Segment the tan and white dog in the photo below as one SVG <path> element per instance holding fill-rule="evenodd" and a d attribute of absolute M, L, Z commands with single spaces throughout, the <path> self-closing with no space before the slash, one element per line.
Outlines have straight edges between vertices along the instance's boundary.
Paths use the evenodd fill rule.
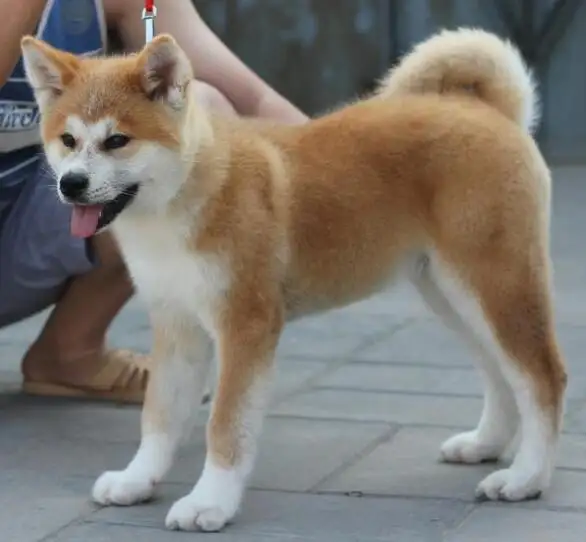
<path fill-rule="evenodd" d="M 124 471 L 103 473 L 94 486 L 93 497 L 100 504 L 130 505 L 150 498 L 170 467 L 181 440 L 190 434 L 215 345 L 220 363 L 207 432 L 207 459 L 194 490 L 171 507 L 165 522 L 170 529 L 218 531 L 237 514 L 253 464 L 271 382 L 275 350 L 284 324 L 297 317 L 346 305 L 376 293 L 403 276 L 414 283 L 431 309 L 475 351 L 485 383 L 485 405 L 477 429 L 451 437 L 440 449 L 444 461 L 470 463 L 499 458 L 518 433 L 518 446 L 511 465 L 488 476 L 477 487 L 479 497 L 515 501 L 538 496 L 550 484 L 564 404 L 566 375 L 553 328 L 549 242 L 551 175 L 530 134 L 538 115 L 534 83 L 516 48 L 493 35 L 473 28 L 442 32 L 416 47 L 384 80 L 376 94 L 300 126 L 284 126 L 247 119 L 226 119 L 209 114 L 194 99 L 190 61 L 171 37 L 162 34 L 134 56 L 80 59 L 27 36 L 22 43 L 27 74 L 42 108 L 42 133 L 45 149 L 63 200 L 73 205 L 72 233 L 89 237 L 110 223 L 140 294 L 150 307 L 154 330 L 153 365 L 142 416 L 142 441 L 136 454 Z"/>

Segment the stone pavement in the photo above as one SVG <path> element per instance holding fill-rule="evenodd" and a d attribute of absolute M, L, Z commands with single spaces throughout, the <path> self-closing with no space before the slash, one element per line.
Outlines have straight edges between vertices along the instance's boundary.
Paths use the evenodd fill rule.
<path fill-rule="evenodd" d="M 479 380 L 463 347 L 426 312 L 416 295 L 406 287 L 337 312 L 289 326 L 279 350 L 279 376 L 254 478 L 239 520 L 220 535 L 170 533 L 162 529 L 167 508 L 195 482 L 204 459 L 203 412 L 199 430 L 181 456 L 155 503 L 124 509 L 98 509 L 87 499 L 95 477 L 105 469 L 125 467 L 139 439 L 139 409 L 60 400 L 37 400 L 18 395 L 18 359 L 45 315 L 0 333 L 0 538 L 1 542 L 90 542 L 115 541 L 169 542 L 212 538 L 218 542 L 320 541 L 351 542 L 389 541 L 394 542 L 583 542 L 586 538 L 586 365 L 582 357 L 586 344 L 586 169 L 569 168 L 555 171 L 553 248 L 555 260 L 559 333 L 570 370 L 569 398 L 564 433 L 553 487 L 542 500 L 521 504 L 478 504 L 473 501 L 474 486 L 495 466 L 451 466 L 438 463 L 438 446 L 452 432 L 472 427 L 478 420 L 482 401 Z M 113 331 L 113 343 L 148 349 L 149 331 L 142 309 L 135 303 L 122 313 Z"/>

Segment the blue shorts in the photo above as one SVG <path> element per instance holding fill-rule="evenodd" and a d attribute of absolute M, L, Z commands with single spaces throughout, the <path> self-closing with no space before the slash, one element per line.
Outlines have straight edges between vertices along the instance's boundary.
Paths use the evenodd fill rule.
<path fill-rule="evenodd" d="M 95 264 L 89 243 L 85 240 L 72 237 L 70 233 L 71 208 L 60 201 L 55 188 L 55 180 L 45 161 L 39 160 L 25 175 L 12 201 L 3 201 L 0 207 L 0 328 L 28 317 L 56 303 L 70 279 L 91 270 Z M 2 187 L 0 183 L 0 199 L 2 196 Z"/>

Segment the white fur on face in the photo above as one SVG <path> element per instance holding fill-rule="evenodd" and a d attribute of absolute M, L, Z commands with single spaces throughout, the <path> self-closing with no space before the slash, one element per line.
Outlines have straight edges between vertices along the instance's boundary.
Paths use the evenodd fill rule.
<path fill-rule="evenodd" d="M 112 200 L 134 184 L 140 184 L 139 193 L 134 203 L 148 210 L 153 210 L 167 203 L 176 193 L 182 181 L 185 177 L 178 154 L 152 141 L 141 142 L 137 151 L 130 156 L 122 157 L 118 153 L 104 151 L 102 147 L 103 141 L 111 135 L 118 133 L 116 120 L 110 117 L 106 117 L 94 123 L 86 123 L 77 115 L 68 116 L 65 126 L 65 131 L 71 134 L 77 141 L 77 147 L 68 153 L 60 140 L 53 141 L 46 146 L 47 159 L 58 179 L 71 172 L 87 174 L 90 181 L 87 197 L 88 203 L 93 204 L 105 203 Z"/>

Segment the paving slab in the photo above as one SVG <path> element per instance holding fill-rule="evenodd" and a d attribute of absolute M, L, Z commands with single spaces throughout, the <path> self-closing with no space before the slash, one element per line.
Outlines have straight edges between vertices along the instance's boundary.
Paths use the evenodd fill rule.
<path fill-rule="evenodd" d="M 463 503 L 435 500 L 426 500 L 415 507 L 410 499 L 383 499 L 352 497 L 333 495 L 310 495 L 252 491 L 248 495 L 241 514 L 236 523 L 225 531 L 225 540 L 247 540 L 247 536 L 256 535 L 287 540 L 292 537 L 317 542 L 366 542 L 370 541 L 441 542 L 444 533 L 458 525 L 470 511 L 470 507 Z M 125 525 L 160 529 L 173 499 L 183 495 L 175 489 L 166 494 L 164 499 L 151 504 L 129 509 L 106 508 L 93 515 L 91 521 L 117 525 Z M 63 542 L 74 539 L 62 538 Z"/>
<path fill-rule="evenodd" d="M 407 317 L 395 317 L 389 316 L 385 318 L 373 315 L 363 314 L 358 317 L 349 310 L 336 310 L 324 315 L 308 317 L 290 324 L 286 328 L 281 338 L 277 353 L 278 357 L 284 357 L 322 359 L 345 359 L 352 356 L 353 352 L 374 340 L 382 334 L 392 335 L 395 330 L 408 321 Z"/>
<path fill-rule="evenodd" d="M 358 361 L 346 364 L 327 374 L 325 378 L 319 380 L 319 386 L 365 391 L 410 392 L 449 395 L 482 396 L 483 388 L 480 374 L 477 370 L 472 356 L 466 357 L 465 347 L 458 344 L 453 338 L 450 331 L 442 328 L 436 323 L 422 320 L 421 323 L 407 327 L 399 331 L 391 338 L 382 340 L 357 354 Z M 558 325 L 558 335 L 562 350 L 567 363 L 569 378 L 567 393 L 568 400 L 586 400 L 586 363 L 582 358 L 581 353 L 586 351 L 586 327 L 580 326 Z M 401 361 L 401 356 L 395 353 L 382 355 L 379 359 L 373 352 L 382 353 L 387 347 L 390 353 L 400 349 L 408 353 L 406 361 Z M 420 331 L 424 339 L 416 337 Z M 428 334 L 429 329 L 434 331 Z"/>
<path fill-rule="evenodd" d="M 278 489 L 288 491 L 308 491 L 337 470 L 353 461 L 380 441 L 386 438 L 394 432 L 395 428 L 385 424 L 362 424 L 345 421 L 329 421 L 271 418 L 266 421 L 266 430 L 262 436 L 257 464 L 251 483 L 252 487 L 267 489 Z"/>
<path fill-rule="evenodd" d="M 351 422 L 268 418 L 265 422 L 264 430 L 259 443 L 259 456 L 250 483 L 251 488 L 301 492 L 310 490 L 317 484 L 345 465 L 351 462 L 396 430 L 391 426 L 384 424 L 370 424 L 364 425 Z M 195 484 L 203 467 L 205 456 L 205 433 L 202 422 L 196 429 L 194 437 L 188 445 L 183 448 L 172 469 L 166 478 L 168 482 Z M 107 449 L 108 454 L 113 461 L 104 466 L 109 470 L 117 470 L 125 467 L 135 450 L 137 445 L 132 445 L 128 454 L 128 448 Z M 104 460 L 99 460 L 100 469 L 91 468 L 92 478 L 103 470 Z M 79 462 L 83 462 L 83 457 L 80 453 Z M 82 451 L 85 445 L 80 445 Z"/>
<path fill-rule="evenodd" d="M 567 433 L 562 436 L 559 448 L 558 457 L 556 462 L 557 466 L 562 468 L 586 471 L 586 436 L 581 434 L 571 434 Z"/>
<path fill-rule="evenodd" d="M 64 440 L 79 438 L 89 439 L 96 443 L 135 442 L 140 438 L 140 408 L 136 406 L 118 406 L 96 402 L 88 402 L 80 400 L 69 400 L 36 398 L 15 394 L 5 398 L 1 414 L 2 432 L 10 437 L 5 440 L 30 439 L 51 439 L 57 442 Z"/>
<path fill-rule="evenodd" d="M 565 432 L 579 434 L 586 434 L 586 401 L 569 401 L 566 407 L 564 422 L 564 426 L 563 428 Z"/>
<path fill-rule="evenodd" d="M 514 505 L 522 508 L 535 509 L 566 510 L 572 511 L 578 509 L 586 514 L 586 472 L 582 470 L 564 469 L 557 469 L 554 475 L 551 486 L 548 490 L 540 499 L 519 503 Z"/>
<path fill-rule="evenodd" d="M 486 506 L 475 510 L 456 531 L 445 538 L 445 542 L 495 542 L 499 541 L 508 542 L 583 542 L 586 529 L 586 515 L 575 513 L 565 513 L 516 509 L 505 509 L 501 507 Z"/>
<path fill-rule="evenodd" d="M 406 427 L 396 432 L 392 437 L 381 443 L 346 469 L 317 487 L 318 491 L 341 492 L 360 492 L 367 495 L 380 495 L 448 498 L 473 502 L 476 485 L 486 476 L 496 469 L 506 467 L 510 462 L 510 453 L 501 462 L 476 465 L 452 465 L 439 462 L 439 448 L 446 439 L 454 435 L 452 430 L 441 428 L 420 428 Z M 586 439 L 582 436 L 564 435 L 561 440 L 552 487 L 541 499 L 521 504 L 533 508 L 586 508 L 586 469 Z"/>
<path fill-rule="evenodd" d="M 42 542 L 112 542 L 140 540 L 140 542 L 183 542 L 192 541 L 197 542 L 212 538 L 214 542 L 275 542 L 279 541 L 288 542 L 300 542 L 305 539 L 295 536 L 286 536 L 266 534 L 238 535 L 227 533 L 204 534 L 200 533 L 181 533 L 133 526 L 115 525 L 106 525 L 91 523 L 85 523 L 72 526 L 47 539 Z"/>
<path fill-rule="evenodd" d="M 398 431 L 393 438 L 383 442 L 337 476 L 332 478 L 316 488 L 321 491 L 340 492 L 358 492 L 368 495 L 381 495 L 455 499 L 463 501 L 474 502 L 474 490 L 480 481 L 497 467 L 489 464 L 474 466 L 444 464 L 439 461 L 439 448 L 443 441 L 455 433 L 441 428 L 405 428 Z"/>
<path fill-rule="evenodd" d="M 8 411 L 19 415 L 8 419 L 2 429 L 4 438 L 0 439 L 0 470 L 32 472 L 39 468 L 39 449 L 43 449 L 43 466 L 54 475 L 87 477 L 88 493 L 91 481 L 105 470 L 117 470 L 125 467 L 136 451 L 139 440 L 139 410 L 133 407 L 117 408 L 105 406 L 90 408 L 82 404 L 78 411 L 55 404 L 40 412 L 39 406 L 24 408 L 25 400 L 19 402 L 20 408 Z M 298 491 L 307 491 L 330 474 L 394 431 L 393 427 L 387 424 L 358 424 L 353 422 L 268 418 L 261 438 L 257 468 L 251 481 L 252 487 Z M 205 429 L 206 414 L 202 412 L 191 440 L 181 451 L 167 479 L 171 481 L 195 483 L 203 465 L 205 454 Z M 56 403 L 38 400 L 33 402 Z"/>
<path fill-rule="evenodd" d="M 466 396 L 482 397 L 482 383 L 479 373 L 471 368 L 427 367 L 396 364 L 376 364 L 355 362 L 343 366 L 329 373 L 316 384 L 321 388 L 343 389 L 357 391 L 392 392 L 403 393 L 407 392 L 423 394 Z"/>
<path fill-rule="evenodd" d="M 333 367 L 337 362 L 337 360 L 332 361 L 312 359 L 293 359 L 279 357 L 277 360 L 277 366 L 274 385 L 271 394 L 271 399 L 272 403 L 276 403 L 286 396 L 303 389 L 305 383 L 327 372 L 329 367 Z"/>
<path fill-rule="evenodd" d="M 438 319 L 431 319 L 428 315 L 427 319 L 422 319 L 388 337 L 384 338 L 373 344 L 357 352 L 356 359 L 360 360 L 383 363 L 394 363 L 398 362 L 425 365 L 432 365 L 459 367 L 469 367 L 473 361 L 473 355 L 463 343 L 459 341 L 456 334 L 442 325 Z"/>
<path fill-rule="evenodd" d="M 94 510 L 83 494 L 79 486 L 68 484 L 62 479 L 48 477 L 40 468 L 33 472 L 0 468 L 0 540 L 8 542 L 36 542 L 74 522 L 91 514 Z M 40 448 L 36 454 L 42 454 Z"/>
<path fill-rule="evenodd" d="M 281 403 L 275 407 L 274 411 L 277 415 L 300 417 L 330 419 L 345 419 L 358 421 L 383 422 L 402 424 L 440 425 L 454 427 L 473 427 L 477 422 L 481 413 L 482 398 L 400 393 L 377 393 L 349 390 L 311 389 Z"/>
<path fill-rule="evenodd" d="M 364 315 L 373 315 L 379 318 L 395 317 L 400 319 L 407 318 L 417 318 L 424 317 L 429 315 L 429 311 L 418 294 L 413 286 L 407 282 L 397 282 L 390 290 L 349 306 L 342 310 L 349 314 L 353 314 L 357 316 Z"/>

